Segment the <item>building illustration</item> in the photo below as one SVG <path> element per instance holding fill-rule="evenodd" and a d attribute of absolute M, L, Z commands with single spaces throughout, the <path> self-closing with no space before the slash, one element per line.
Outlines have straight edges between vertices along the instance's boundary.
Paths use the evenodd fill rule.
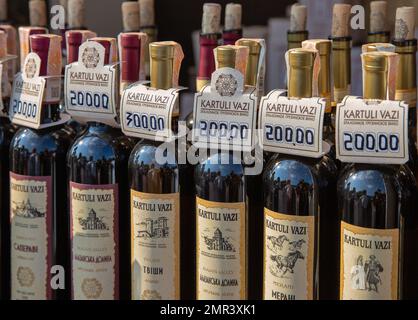
<path fill-rule="evenodd" d="M 160 217 L 156 219 L 147 218 L 144 222 L 137 224 L 139 225 L 139 229 L 137 237 L 140 238 L 167 238 L 169 234 L 168 219 L 165 217 Z"/>
<path fill-rule="evenodd" d="M 226 251 L 235 252 L 235 249 L 233 245 L 225 238 L 224 238 L 222 233 L 218 227 L 214 232 L 214 234 L 212 238 L 211 238 L 204 236 L 204 241 L 208 249 L 208 250 L 221 251 Z"/>
<path fill-rule="evenodd" d="M 41 218 L 45 216 L 45 212 L 40 212 L 37 208 L 33 207 L 29 199 L 25 202 L 24 199 L 21 203 L 17 203 L 15 207 L 13 209 L 13 214 L 20 217 L 27 218 Z"/>
<path fill-rule="evenodd" d="M 94 209 L 90 209 L 87 218 L 79 218 L 79 222 L 83 230 L 107 230 L 109 229 L 105 222 L 103 222 L 103 217 L 97 217 L 97 214 Z"/>

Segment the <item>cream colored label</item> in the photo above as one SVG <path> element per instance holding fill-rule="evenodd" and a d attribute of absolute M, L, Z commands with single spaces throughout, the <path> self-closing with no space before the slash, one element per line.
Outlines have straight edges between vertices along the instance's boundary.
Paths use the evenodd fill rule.
<path fill-rule="evenodd" d="M 264 299 L 269 300 L 313 300 L 314 265 L 315 223 L 315 216 L 296 216 L 286 215 L 271 211 L 265 208 L 264 215 Z"/>
<path fill-rule="evenodd" d="M 143 193 L 131 190 L 131 224 L 132 228 L 131 232 L 132 264 L 132 296 L 133 300 L 176 300 L 180 299 L 180 243 L 179 197 L 179 193 L 167 194 L 153 194 Z"/>
<path fill-rule="evenodd" d="M 110 300 L 119 298 L 118 228 L 117 185 L 86 185 L 70 182 L 71 220 L 72 254 L 72 294 L 74 300 Z"/>
<path fill-rule="evenodd" d="M 50 271 L 52 255 L 52 236 L 51 231 L 52 225 L 51 208 L 51 177 L 36 177 L 22 176 L 11 173 L 10 178 L 11 199 L 10 197 L 11 237 L 11 298 L 14 300 L 43 300 L 52 298 L 52 293 L 50 285 Z"/>
<path fill-rule="evenodd" d="M 197 197 L 197 295 L 197 299 L 204 300 L 239 300 L 246 299 L 246 214 L 245 203 L 222 203 L 207 201 Z"/>
<path fill-rule="evenodd" d="M 414 89 L 407 89 L 403 90 L 397 89 L 395 95 L 395 100 L 400 101 L 405 101 L 408 105 L 410 107 L 416 107 L 417 99 L 417 88 L 412 88 Z"/>
<path fill-rule="evenodd" d="M 340 292 L 340 298 L 343 300 L 394 300 L 398 299 L 398 275 L 399 243 L 399 229 L 371 229 L 354 226 L 344 222 L 341 223 Z"/>

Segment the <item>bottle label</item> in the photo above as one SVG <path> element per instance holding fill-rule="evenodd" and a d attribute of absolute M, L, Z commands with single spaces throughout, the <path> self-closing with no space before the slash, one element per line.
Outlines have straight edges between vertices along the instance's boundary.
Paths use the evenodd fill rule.
<path fill-rule="evenodd" d="M 325 99 L 317 98 L 290 99 L 286 96 L 283 96 L 284 90 L 274 90 L 266 96 L 262 98 L 260 105 L 259 118 L 260 123 L 258 127 L 262 128 L 262 133 L 259 138 L 266 151 L 318 158 L 323 154 L 323 143 L 322 139 L 323 133 L 323 125 L 326 103 Z"/>
<path fill-rule="evenodd" d="M 408 145 L 408 107 L 404 102 L 387 100 L 364 100 L 357 97 L 347 96 L 341 104 L 338 104 L 336 118 L 336 148 L 337 158 L 343 162 L 352 163 L 393 164 L 404 164 L 409 160 Z"/>
<path fill-rule="evenodd" d="M 222 68 L 217 70 L 212 74 L 211 85 L 206 87 L 201 91 L 195 94 L 194 107 L 194 115 L 193 138 L 194 144 L 198 147 L 206 148 L 209 145 L 215 148 L 230 150 L 248 151 L 252 150 L 255 144 L 256 134 L 257 102 L 257 91 L 255 87 L 250 87 L 244 88 L 244 78 L 242 73 L 236 69 L 228 68 Z"/>
<path fill-rule="evenodd" d="M 119 253 L 118 248 L 119 244 L 118 237 L 118 185 L 114 184 L 108 185 L 87 185 L 70 182 L 70 211 L 72 263 L 72 297 L 76 300 L 111 300 L 119 298 Z"/>
<path fill-rule="evenodd" d="M 399 248 L 399 229 L 374 229 L 358 227 L 341 221 L 341 227 L 340 292 L 340 298 L 343 300 L 394 300 L 398 299 L 398 270 Z"/>
<path fill-rule="evenodd" d="M 246 244 L 246 211 L 244 202 L 234 203 L 222 203 L 207 201 L 197 197 L 197 269 L 197 299 L 202 300 L 241 300 L 246 299 Z"/>
<path fill-rule="evenodd" d="M 132 298 L 135 300 L 176 300 L 180 299 L 180 221 L 179 193 L 167 194 L 153 194 L 143 193 L 131 190 L 131 195 L 132 247 Z"/>
<path fill-rule="evenodd" d="M 39 300 L 52 299 L 52 289 L 50 285 L 51 276 L 50 271 L 52 265 L 53 253 L 53 239 L 52 180 L 50 176 L 46 177 L 38 176 L 23 176 L 10 172 L 10 188 L 11 192 L 10 199 L 11 237 L 11 299 Z"/>
<path fill-rule="evenodd" d="M 264 299 L 269 300 L 312 300 L 314 291 L 313 285 L 314 281 L 315 227 L 315 216 L 300 216 L 286 215 L 269 210 L 265 207 L 264 215 Z"/>
<path fill-rule="evenodd" d="M 89 121 L 98 121 L 111 126 L 118 126 L 119 111 L 118 72 L 117 65 L 105 65 L 105 47 L 94 41 L 86 41 L 79 47 L 79 61 L 66 66 L 64 87 L 65 93 L 66 110 L 74 119 L 82 123 Z"/>
<path fill-rule="evenodd" d="M 16 74 L 14 78 L 12 94 L 10 101 L 9 114 L 11 121 L 15 124 L 24 126 L 35 129 L 39 128 L 41 124 L 41 111 L 46 82 L 45 78 L 39 76 L 41 61 L 40 57 L 35 53 L 29 53 L 26 58 L 21 72 Z"/>
<path fill-rule="evenodd" d="M 172 118 L 179 114 L 179 99 L 180 91 L 184 88 L 173 88 L 166 90 L 159 90 L 151 88 L 140 83 L 136 83 L 124 90 L 121 101 L 121 124 L 122 130 L 126 135 L 139 138 L 157 141 L 165 141 L 173 138 L 172 123 Z"/>
<path fill-rule="evenodd" d="M 408 104 L 409 108 L 416 107 L 417 101 L 417 89 L 416 87 L 411 89 L 407 89 L 401 90 L 402 89 L 397 89 L 395 95 L 395 100 L 399 101 L 403 101 Z"/>

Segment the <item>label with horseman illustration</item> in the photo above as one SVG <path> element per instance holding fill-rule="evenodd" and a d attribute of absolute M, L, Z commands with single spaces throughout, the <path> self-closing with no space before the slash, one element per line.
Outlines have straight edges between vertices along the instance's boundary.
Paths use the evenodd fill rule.
<path fill-rule="evenodd" d="M 202 300 L 242 300 L 247 298 L 246 279 L 246 214 L 244 202 L 230 203 L 223 203 L 208 201 L 197 197 L 197 242 L 196 247 L 197 251 L 196 255 L 197 277 L 197 299 Z"/>
<path fill-rule="evenodd" d="M 119 237 L 118 232 L 119 228 L 118 211 L 118 184 L 100 185 L 89 185 L 70 182 L 70 216 L 71 238 L 72 264 L 71 276 L 72 282 L 72 299 L 77 300 L 110 300 L 119 299 Z"/>
<path fill-rule="evenodd" d="M 131 189 L 131 236 L 132 300 L 176 300 L 180 299 L 180 197 L 179 193 L 162 194 L 154 194 L 139 192 Z"/>
<path fill-rule="evenodd" d="M 312 300 L 314 291 L 313 285 L 314 279 L 315 227 L 315 216 L 301 216 L 287 215 L 272 211 L 265 207 L 264 212 L 264 290 L 263 294 L 265 300 Z"/>
<path fill-rule="evenodd" d="M 52 190 L 52 178 L 49 176 L 26 176 L 20 175 L 10 172 L 10 212 L 11 234 L 11 299 L 16 300 L 44 300 L 53 298 L 53 292 L 50 285 L 51 279 L 51 275 L 50 270 L 53 263 L 53 218 L 52 201 L 53 197 Z"/>
<path fill-rule="evenodd" d="M 340 243 L 341 247 L 340 268 L 340 298 L 343 300 L 394 300 L 398 299 L 398 269 L 399 247 L 399 229 L 374 229 L 355 226 L 342 221 L 341 224 L 341 238 Z"/>

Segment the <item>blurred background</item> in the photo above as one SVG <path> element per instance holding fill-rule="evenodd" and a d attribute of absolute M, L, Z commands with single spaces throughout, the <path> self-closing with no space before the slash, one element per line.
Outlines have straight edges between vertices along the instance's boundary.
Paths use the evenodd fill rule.
<path fill-rule="evenodd" d="M 185 53 L 185 58 L 182 68 L 181 83 L 193 89 L 195 80 L 195 68 L 198 55 L 198 31 L 201 25 L 202 7 L 205 2 L 214 2 L 222 4 L 223 9 L 228 2 L 242 3 L 243 9 L 244 37 L 266 38 L 267 42 L 267 65 L 266 86 L 267 90 L 284 87 L 285 70 L 284 61 L 284 55 L 287 45 L 286 35 L 289 25 L 288 15 L 290 5 L 298 1 L 286 0 L 213 0 L 209 1 L 199 0 L 155 0 L 156 12 L 156 23 L 158 27 L 159 40 L 174 40 L 181 44 Z M 361 88 L 360 45 L 365 41 L 367 33 L 370 0 L 348 0 L 344 1 L 332 0 L 302 0 L 298 2 L 308 6 L 308 28 L 310 38 L 328 38 L 331 29 L 332 7 L 334 3 L 348 3 L 354 5 L 358 4 L 363 5 L 366 10 L 366 30 L 352 30 L 353 42 L 353 94 L 361 95 Z M 123 0 L 86 0 L 86 27 L 97 32 L 101 36 L 116 36 L 122 29 L 121 4 Z M 9 16 L 16 25 L 25 25 L 29 24 L 28 0 L 11 0 L 9 4 Z M 389 27 L 393 33 L 396 7 L 406 5 L 418 7 L 418 0 L 388 0 L 389 11 Z M 59 0 L 48 0 L 49 6 L 57 4 Z"/>

